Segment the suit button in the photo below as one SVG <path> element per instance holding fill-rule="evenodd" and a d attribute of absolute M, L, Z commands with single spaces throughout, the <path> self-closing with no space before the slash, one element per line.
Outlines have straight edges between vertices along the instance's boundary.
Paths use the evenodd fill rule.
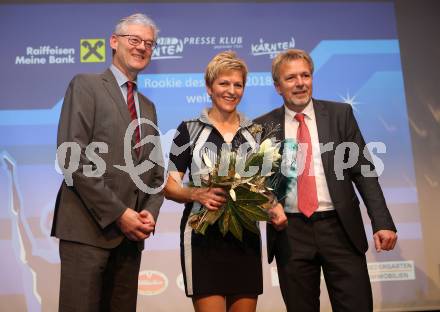
<path fill-rule="evenodd" d="M 134 192 L 135 195 L 136 193 L 136 196 L 139 192 L 137 188 Z"/>

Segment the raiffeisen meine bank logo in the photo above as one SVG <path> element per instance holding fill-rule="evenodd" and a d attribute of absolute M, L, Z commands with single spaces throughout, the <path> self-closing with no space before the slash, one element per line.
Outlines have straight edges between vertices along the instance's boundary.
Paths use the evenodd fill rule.
<path fill-rule="evenodd" d="M 259 43 L 253 44 L 251 44 L 251 53 L 253 56 L 257 56 L 268 55 L 271 59 L 273 58 L 279 53 L 288 49 L 296 47 L 295 46 L 295 40 L 292 36 L 289 41 L 285 41 L 271 42 L 267 42 L 262 38 L 260 38 Z"/>
<path fill-rule="evenodd" d="M 80 39 L 80 63 L 90 63 L 105 62 L 106 58 L 106 54 L 105 39 L 99 38 L 101 39 Z"/>
<path fill-rule="evenodd" d="M 64 64 L 75 64 L 75 49 L 57 46 L 43 45 L 38 46 L 27 46 L 25 49 L 24 54 L 20 55 L 16 55 L 15 60 L 15 65 L 40 65 L 53 64 L 57 65 Z"/>
<path fill-rule="evenodd" d="M 74 64 L 77 62 L 77 49 L 72 47 L 52 46 L 43 44 L 39 46 L 26 46 L 24 54 L 15 56 L 15 65 L 40 65 L 53 64 L 57 65 Z M 105 39 L 80 39 L 80 53 L 79 57 L 81 63 L 90 63 L 105 62 L 106 58 L 106 54 Z"/>

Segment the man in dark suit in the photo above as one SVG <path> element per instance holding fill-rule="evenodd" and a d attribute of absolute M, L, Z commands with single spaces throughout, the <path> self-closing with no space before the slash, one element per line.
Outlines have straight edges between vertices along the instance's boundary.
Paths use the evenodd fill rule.
<path fill-rule="evenodd" d="M 297 143 L 299 150 L 291 150 L 296 156 L 297 174 L 290 175 L 287 169 L 278 190 L 284 210 L 278 211 L 267 231 L 269 263 L 276 257 L 281 292 L 288 311 L 319 311 L 320 282 L 321 268 L 326 282 L 333 311 L 373 311 L 371 288 L 365 255 L 368 245 L 353 182 L 362 197 L 372 223 L 374 243 L 377 251 L 393 249 L 397 241 L 396 229 L 390 214 L 368 153 L 364 155 L 365 143 L 350 105 L 312 99 L 313 61 L 305 51 L 292 49 L 279 54 L 272 62 L 272 74 L 276 90 L 283 97 L 284 105 L 255 120 L 262 124 L 282 124 L 276 138 L 284 142 L 283 155 L 289 155 L 289 149 Z M 359 149 L 359 157 L 354 153 Z"/>
<path fill-rule="evenodd" d="M 113 56 L 111 67 L 102 74 L 80 74 L 73 78 L 67 90 L 62 108 L 58 131 L 58 160 L 65 176 L 57 197 L 52 234 L 60 239 L 61 277 L 59 311 L 136 311 L 138 276 L 144 240 L 153 232 L 163 198 L 162 192 L 158 192 L 163 183 L 163 172 L 162 155 L 158 138 L 156 110 L 154 104 L 136 90 L 136 75 L 149 64 L 156 42 L 158 30 L 153 21 L 143 14 L 134 14 L 121 20 L 116 26 L 110 40 Z M 133 163 L 133 167 L 147 164 L 148 170 L 134 174 L 132 170 L 121 170 L 123 163 Z M 126 131 L 130 124 L 135 127 L 133 135 L 124 139 L 131 131 Z M 146 137 L 155 138 L 146 145 L 139 140 Z M 78 169 L 73 172 L 64 167 L 75 166 L 75 161 Z M 140 179 L 132 179 L 135 174 Z M 142 147 L 135 147 L 138 142 Z"/>

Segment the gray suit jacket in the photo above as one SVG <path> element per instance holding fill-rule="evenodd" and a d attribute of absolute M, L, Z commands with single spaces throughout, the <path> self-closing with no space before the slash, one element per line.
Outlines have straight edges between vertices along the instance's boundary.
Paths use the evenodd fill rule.
<path fill-rule="evenodd" d="M 58 147 L 64 142 L 76 142 L 81 148 L 81 153 L 78 170 L 73 173 L 73 186 L 68 186 L 63 182 L 58 193 L 52 230 L 52 235 L 64 240 L 78 242 L 104 248 L 113 248 L 120 244 L 124 237 L 115 222 L 127 207 L 140 211 L 144 209 L 149 211 L 157 219 L 163 200 L 162 192 L 151 195 L 145 193 L 138 188 L 127 173 L 114 167 L 114 165 L 125 165 L 124 154 L 124 138 L 125 132 L 131 120 L 126 103 L 111 71 L 107 70 L 102 74 L 80 74 L 73 78 L 66 92 L 59 122 L 57 143 Z M 139 158 L 133 150 L 132 155 L 135 165 L 141 163 L 147 159 L 152 159 L 156 160 L 153 167 L 140 176 L 143 182 L 151 188 L 162 186 L 164 177 L 164 169 L 160 145 L 146 144 L 141 149 Z M 87 165 L 94 169 L 98 165 L 86 157 L 85 148 L 92 142 L 105 142 L 108 147 L 108 152 L 99 154 L 106 164 L 105 173 L 99 177 L 88 177 L 83 174 L 83 167 Z M 140 111 L 141 117 L 148 119 L 157 125 L 157 119 L 154 105 L 145 97 L 139 93 Z M 156 128 L 142 123 L 142 137 L 158 134 Z M 66 167 L 69 162 L 69 152 L 66 158 Z M 142 243 L 138 248 L 144 248 Z"/>
<path fill-rule="evenodd" d="M 377 177 L 364 177 L 361 172 L 361 165 L 372 166 L 371 162 L 363 155 L 365 143 L 352 111 L 351 105 L 313 99 L 319 140 L 323 144 L 333 142 L 333 149 L 321 155 L 325 175 L 331 199 L 343 227 L 352 243 L 359 252 L 366 253 L 368 246 L 358 201 L 354 188 L 355 185 L 363 200 L 372 223 L 373 233 L 379 230 L 386 229 L 396 231 L 393 221 L 388 209 Z M 334 159 L 336 146 L 344 142 L 354 142 L 359 148 L 360 152 L 358 162 L 351 168 L 344 170 L 343 180 L 339 180 L 336 175 Z M 276 136 L 279 141 L 284 140 L 285 116 L 284 105 L 256 119 L 255 122 L 263 125 L 274 124 L 281 124 L 280 130 Z M 268 262 L 272 261 L 277 248 L 276 244 L 277 231 L 268 223 L 267 230 Z M 280 183 L 281 187 L 285 188 L 285 183 Z M 278 190 L 280 194 L 282 195 L 283 190 Z"/>

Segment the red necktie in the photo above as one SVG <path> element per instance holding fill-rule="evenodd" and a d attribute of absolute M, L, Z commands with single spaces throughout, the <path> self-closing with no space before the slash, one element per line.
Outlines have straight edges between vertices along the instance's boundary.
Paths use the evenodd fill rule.
<path fill-rule="evenodd" d="M 304 164 L 304 169 L 297 178 L 297 192 L 298 208 L 305 216 L 310 217 L 318 207 L 316 183 L 314 175 L 310 175 L 310 169 L 313 164 L 312 161 L 312 149 L 310 133 L 304 119 L 304 113 L 296 113 L 295 118 L 299 123 L 297 134 L 297 141 L 299 145 L 298 155 L 297 159 Z"/>
<path fill-rule="evenodd" d="M 137 116 L 134 98 L 134 82 L 128 81 L 127 82 L 127 102 L 128 108 L 132 121 L 137 120 Z M 139 126 L 136 126 L 135 130 L 136 140 L 136 144 L 140 142 L 140 131 Z M 136 148 L 136 152 L 138 156 L 140 148 Z"/>

